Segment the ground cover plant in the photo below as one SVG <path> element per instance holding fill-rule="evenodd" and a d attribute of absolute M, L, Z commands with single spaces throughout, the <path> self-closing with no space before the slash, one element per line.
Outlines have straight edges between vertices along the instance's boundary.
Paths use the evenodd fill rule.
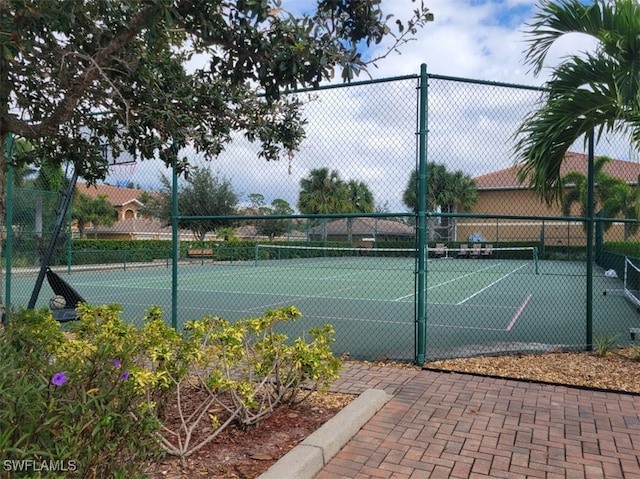
<path fill-rule="evenodd" d="M 290 339 L 276 331 L 279 323 L 299 319 L 300 311 L 293 306 L 267 312 L 261 317 L 244 319 L 232 324 L 220 318 L 208 317 L 190 322 L 181 334 L 165 324 L 160 309 L 150 307 L 142 327 L 138 328 L 121 320 L 119 306 L 83 306 L 79 307 L 79 322 L 64 332 L 47 309 L 23 311 L 6 324 L 0 338 L 0 459 L 2 477 L 79 477 L 83 478 L 142 477 L 145 464 L 162 456 L 174 456 L 184 467 L 186 458 L 213 441 L 231 425 L 241 430 L 256 424 L 275 412 L 279 405 L 300 402 L 314 390 L 326 390 L 339 371 L 342 362 L 329 349 L 334 336 L 331 326 L 312 329 L 307 339 Z M 192 401 L 197 392 L 198 403 Z"/>

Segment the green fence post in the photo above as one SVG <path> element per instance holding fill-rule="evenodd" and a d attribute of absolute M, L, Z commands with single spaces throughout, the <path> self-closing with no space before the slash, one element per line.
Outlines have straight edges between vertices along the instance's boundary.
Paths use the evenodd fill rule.
<path fill-rule="evenodd" d="M 5 156 L 7 160 L 6 197 L 5 229 L 6 231 L 5 254 L 6 263 L 5 274 L 5 301 L 4 306 L 5 318 L 9 319 L 11 307 L 11 282 L 13 241 L 13 170 L 12 163 L 13 135 L 9 132 L 5 144 Z"/>
<path fill-rule="evenodd" d="M 173 328 L 177 330 L 178 294 L 177 295 L 178 281 L 179 237 L 178 222 L 178 185 L 177 162 L 177 157 L 178 149 L 174 140 L 173 147 L 172 172 L 172 202 L 171 206 L 172 230 L 172 280 L 171 303 L 172 310 L 171 313 L 171 323 Z"/>
<path fill-rule="evenodd" d="M 72 203 L 69 206 L 69 211 L 67 225 L 68 236 L 67 237 L 67 273 L 70 274 L 71 272 L 71 268 L 73 259 L 72 252 L 72 208 L 73 210 Z"/>
<path fill-rule="evenodd" d="M 420 77 L 419 128 L 418 201 L 418 225 L 417 238 L 418 242 L 417 275 L 417 292 L 416 296 L 417 304 L 416 309 L 417 313 L 416 338 L 417 349 L 416 354 L 416 362 L 419 366 L 424 363 L 426 359 L 426 303 L 427 299 L 426 280 L 427 269 L 426 254 L 426 219 L 427 173 L 427 165 L 426 161 L 427 151 L 427 69 L 426 64 L 422 64 Z"/>
<path fill-rule="evenodd" d="M 602 264 L 603 247 L 604 239 L 604 224 L 602 220 L 604 217 L 604 212 L 605 211 L 601 210 L 595 215 L 598 220 L 595 225 L 595 253 L 594 253 L 596 264 Z M 625 222 L 625 229 L 627 225 Z"/>
<path fill-rule="evenodd" d="M 545 221 L 543 218 L 542 222 L 540 234 L 540 249 L 542 257 L 545 257 Z"/>
<path fill-rule="evenodd" d="M 587 238 L 587 245 L 586 310 L 586 347 L 587 351 L 593 350 L 593 251 L 594 215 L 594 205 L 595 197 L 594 190 L 595 186 L 594 171 L 594 133 L 592 129 L 589 135 L 588 140 L 588 160 L 587 183 L 587 230 L 586 234 Z"/>

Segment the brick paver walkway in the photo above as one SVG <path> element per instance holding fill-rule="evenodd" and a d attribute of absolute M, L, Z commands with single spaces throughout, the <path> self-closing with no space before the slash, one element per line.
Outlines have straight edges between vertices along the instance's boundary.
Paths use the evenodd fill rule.
<path fill-rule="evenodd" d="M 323 469 L 315 479 L 356 478 L 441 478 L 454 479 L 487 478 L 640 479 L 640 396 L 469 375 L 389 368 L 357 363 L 347 363 L 341 377 L 331 388 L 336 391 L 358 393 L 368 388 L 383 389 L 394 395 L 393 399 L 367 423 Z"/>

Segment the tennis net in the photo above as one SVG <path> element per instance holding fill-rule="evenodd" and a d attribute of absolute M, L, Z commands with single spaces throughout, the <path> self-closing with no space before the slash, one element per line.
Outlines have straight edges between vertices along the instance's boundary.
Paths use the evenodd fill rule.
<path fill-rule="evenodd" d="M 390 269 L 400 268 L 404 269 L 415 260 L 416 250 L 412 248 L 371 248 L 303 246 L 258 244 L 255 248 L 255 265 L 273 263 L 280 263 L 310 265 L 317 267 L 347 267 L 358 265 L 369 267 L 374 265 L 379 268 Z"/>
<path fill-rule="evenodd" d="M 486 262 L 491 262 L 491 270 L 495 272 L 500 270 L 517 272 L 525 274 L 539 274 L 538 250 L 535 246 L 512 247 L 496 247 L 491 244 L 476 243 L 469 245 L 463 244 L 452 247 L 437 245 L 428 249 L 429 264 L 428 269 L 432 271 L 476 271 Z"/>
<path fill-rule="evenodd" d="M 640 268 L 627 257 L 625 257 L 623 273 L 623 283 L 621 289 L 608 289 L 604 291 L 604 294 L 616 294 L 621 295 L 630 301 L 633 306 L 635 306 L 638 311 L 640 311 Z"/>
<path fill-rule="evenodd" d="M 297 263 L 308 265 L 312 264 L 317 267 L 355 267 L 359 265 L 367 268 L 392 269 L 413 267 L 419 250 L 412 248 L 366 248 L 344 247 L 303 246 L 259 244 L 255 248 L 255 265 L 280 262 Z M 490 245 L 485 245 L 480 248 L 469 247 L 445 248 L 433 248 L 427 249 L 427 254 L 433 268 L 445 267 L 449 269 L 464 268 L 473 268 L 478 264 L 477 260 L 486 259 L 498 260 L 510 267 L 509 262 L 529 263 L 536 274 L 538 273 L 538 266 L 537 247 L 514 247 L 496 248 Z M 451 261 L 440 261 L 440 257 Z"/>

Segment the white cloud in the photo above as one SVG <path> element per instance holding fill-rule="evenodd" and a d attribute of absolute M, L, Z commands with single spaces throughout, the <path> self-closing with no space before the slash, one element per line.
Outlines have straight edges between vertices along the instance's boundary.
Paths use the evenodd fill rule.
<path fill-rule="evenodd" d="M 337 170 L 344 179 L 359 179 L 368 183 L 379 205 L 387 202 L 393 211 L 406 211 L 401 199 L 410 173 L 416 163 L 417 99 L 416 80 L 321 91 L 305 104 L 305 113 L 309 120 L 306 139 L 289 166 L 288 160 L 269 163 L 256 157 L 257 147 L 240 141 L 229 145 L 224 153 L 213 161 L 212 167 L 231 180 L 237 192 L 246 196 L 251 193 L 262 193 L 269 204 L 274 198 L 283 198 L 295 207 L 299 189 L 299 181 L 314 168 L 325 167 Z M 535 79 L 523 62 L 525 46 L 524 24 L 532 18 L 535 2 L 531 0 L 429 0 L 425 2 L 436 18 L 417 34 L 417 39 L 402 47 L 402 54 L 392 53 L 369 72 L 376 79 L 420 74 L 420 64 L 426 64 L 431 75 L 435 75 L 527 85 L 540 85 L 545 75 Z M 445 163 L 450 170 L 461 169 L 472 177 L 510 166 L 512 162 L 512 135 L 523 116 L 534 108 L 538 93 L 491 86 L 431 79 L 429 87 L 429 160 Z M 550 52 L 547 65 L 553 66 L 568 52 L 575 53 L 593 46 L 582 37 L 571 35 L 559 42 Z M 408 18 L 416 4 L 408 0 L 383 0 L 383 7 L 402 20 Z M 145 185 L 142 174 L 157 178 L 163 166 L 138 165 L 134 182 Z M 294 13 L 310 8 L 311 0 L 284 0 L 283 7 Z M 389 42 L 371 49 L 371 57 L 381 55 L 388 46 Z"/>

